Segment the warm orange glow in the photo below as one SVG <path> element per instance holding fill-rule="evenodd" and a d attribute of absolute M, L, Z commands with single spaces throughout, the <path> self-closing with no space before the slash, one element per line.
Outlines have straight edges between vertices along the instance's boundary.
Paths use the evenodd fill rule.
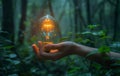
<path fill-rule="evenodd" d="M 53 44 L 53 42 L 43 42 L 43 45 L 49 44 Z"/>
<path fill-rule="evenodd" d="M 56 21 L 52 16 L 48 15 L 45 16 L 42 17 L 42 19 L 41 17 L 38 24 L 41 38 L 43 41 L 43 43 L 44 45 L 54 43 L 52 42 L 57 42 L 58 40 L 57 39 L 59 36 L 59 31 L 58 26 Z M 53 52 L 53 51 L 52 50 L 52 52 Z"/>
<path fill-rule="evenodd" d="M 51 38 L 49 36 L 45 36 L 46 40 L 49 40 Z"/>
<path fill-rule="evenodd" d="M 57 53 L 58 51 L 58 49 L 52 49 L 46 52 L 53 53 Z M 49 44 L 53 44 L 53 42 L 43 42 L 43 45 Z"/>
<path fill-rule="evenodd" d="M 58 51 L 58 49 L 53 49 L 55 50 L 50 50 L 50 53 L 57 53 Z"/>
<path fill-rule="evenodd" d="M 41 30 L 46 32 L 50 32 L 54 30 L 55 29 L 55 25 L 53 21 L 54 20 L 48 19 L 46 19 L 42 21 L 42 23 Z"/>

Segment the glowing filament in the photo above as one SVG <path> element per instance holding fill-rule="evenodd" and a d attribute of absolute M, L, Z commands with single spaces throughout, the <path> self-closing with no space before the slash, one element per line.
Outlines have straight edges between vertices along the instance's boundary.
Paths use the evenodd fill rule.
<path fill-rule="evenodd" d="M 43 20 L 41 28 L 41 30 L 46 32 L 49 33 L 47 32 L 52 32 L 53 31 L 55 26 L 53 21 L 49 19 L 44 19 L 46 20 Z"/>

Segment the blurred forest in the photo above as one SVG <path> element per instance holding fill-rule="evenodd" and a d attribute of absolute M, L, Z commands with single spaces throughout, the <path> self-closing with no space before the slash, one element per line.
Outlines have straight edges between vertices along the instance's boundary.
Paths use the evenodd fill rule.
<path fill-rule="evenodd" d="M 38 40 L 40 40 L 39 31 L 38 25 L 37 24 L 39 19 L 47 14 L 48 14 L 54 17 L 58 23 L 59 24 L 59 28 L 61 31 L 62 36 L 59 40 L 59 42 L 66 41 L 73 41 L 77 43 L 81 43 L 81 44 L 97 48 L 104 52 L 112 51 L 120 53 L 120 4 L 120 0 L 0 0 L 0 76 L 120 76 L 120 68 L 107 68 L 95 62 L 87 60 L 87 59 L 79 56 L 73 55 L 66 57 L 56 61 L 49 61 L 51 60 L 43 61 L 39 61 L 36 57 L 33 51 L 31 46 L 33 43 L 37 43 Z M 118 65 L 120 65 L 120 57 L 118 60 L 113 66 Z"/>

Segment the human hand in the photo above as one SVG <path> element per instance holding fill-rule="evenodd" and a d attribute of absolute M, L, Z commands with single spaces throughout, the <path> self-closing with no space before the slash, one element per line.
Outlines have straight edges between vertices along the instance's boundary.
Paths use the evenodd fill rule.
<path fill-rule="evenodd" d="M 77 44 L 73 42 L 67 41 L 68 42 L 63 42 L 56 44 L 50 44 L 42 45 L 44 44 L 40 41 L 38 42 L 39 46 L 38 46 L 35 44 L 32 45 L 34 51 L 38 58 L 42 60 L 44 59 L 45 60 L 57 60 L 61 58 L 69 55 L 77 53 L 76 52 Z"/>

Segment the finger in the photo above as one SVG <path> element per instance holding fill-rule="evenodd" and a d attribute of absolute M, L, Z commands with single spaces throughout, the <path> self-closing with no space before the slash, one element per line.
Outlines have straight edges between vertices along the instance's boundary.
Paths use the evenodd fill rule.
<path fill-rule="evenodd" d="M 59 49 L 60 47 L 60 45 L 58 44 L 48 44 L 44 46 L 46 50 L 47 49 L 49 50 L 52 49 Z"/>
<path fill-rule="evenodd" d="M 42 47 L 42 41 L 38 41 L 39 48 L 41 51 Z"/>
<path fill-rule="evenodd" d="M 60 46 L 57 44 L 48 44 L 44 46 L 44 51 L 52 53 L 55 53 L 59 51 Z"/>
<path fill-rule="evenodd" d="M 53 49 L 55 50 L 50 50 L 50 53 L 56 53 L 60 51 L 57 49 Z"/>
<path fill-rule="evenodd" d="M 32 47 L 36 55 L 39 56 L 38 53 L 39 55 L 39 49 L 36 44 L 33 44 Z"/>

